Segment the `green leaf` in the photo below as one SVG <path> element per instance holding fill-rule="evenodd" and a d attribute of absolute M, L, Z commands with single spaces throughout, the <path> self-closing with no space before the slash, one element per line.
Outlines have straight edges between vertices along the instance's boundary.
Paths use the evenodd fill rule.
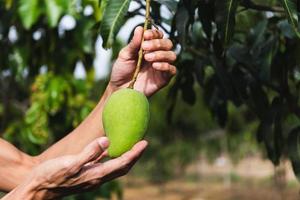
<path fill-rule="evenodd" d="M 5 7 L 6 9 L 10 9 L 11 8 L 13 4 L 13 0 L 5 0 Z"/>
<path fill-rule="evenodd" d="M 289 22 L 293 28 L 298 38 L 299 37 L 300 39 L 300 33 L 298 27 L 298 22 L 299 20 L 297 12 L 297 0 L 280 0 L 284 8 L 288 18 Z"/>
<path fill-rule="evenodd" d="M 103 39 L 103 47 L 106 48 L 111 48 L 115 38 L 122 25 L 124 21 L 125 16 L 128 10 L 131 0 L 126 0 L 122 1 L 118 0 L 109 0 L 108 3 L 104 13 L 103 20 L 101 24 L 100 31 L 100 33 Z"/>
<path fill-rule="evenodd" d="M 183 48 L 186 48 L 187 44 L 186 46 L 189 31 L 187 30 L 189 30 L 190 20 L 191 22 L 188 10 L 184 5 L 179 5 L 178 10 L 175 16 L 176 23 L 176 27 L 178 34 L 179 43 L 181 44 Z"/>
<path fill-rule="evenodd" d="M 221 32 L 221 36 L 223 41 L 224 46 L 227 47 L 229 44 L 232 37 L 234 33 L 235 23 L 236 22 L 235 17 L 237 9 L 238 6 L 240 1 L 238 0 L 217 0 L 215 5 L 216 11 L 216 20 L 218 28 Z"/>
<path fill-rule="evenodd" d="M 40 10 L 41 10 L 39 7 L 39 0 L 20 0 L 19 2 L 18 13 L 22 22 L 22 23 L 25 28 L 26 29 L 30 29 L 32 26 L 38 19 L 41 13 Z"/>
<path fill-rule="evenodd" d="M 104 13 L 104 11 L 106 7 L 108 0 L 84 0 L 83 2 L 83 6 L 89 5 L 92 6 L 94 11 L 93 16 L 94 16 L 96 21 L 98 22 L 101 21 Z"/>
<path fill-rule="evenodd" d="M 94 15 L 97 21 L 101 21 L 103 17 L 104 13 L 105 10 L 108 2 L 108 0 L 103 0 L 98 4 L 98 8 L 96 10 L 94 7 L 95 11 Z"/>
<path fill-rule="evenodd" d="M 203 28 L 204 31 L 206 35 L 209 40 L 211 39 L 212 31 L 212 22 L 214 18 L 213 14 L 214 8 L 214 7 L 213 3 L 209 2 L 209 3 L 204 2 L 200 2 L 199 5 L 198 10 L 199 18 L 202 24 Z"/>
<path fill-rule="evenodd" d="M 63 12 L 63 6 L 60 0 L 47 0 L 46 2 L 45 0 L 46 8 L 46 14 L 48 19 L 48 23 L 51 28 L 56 27 L 61 16 Z"/>

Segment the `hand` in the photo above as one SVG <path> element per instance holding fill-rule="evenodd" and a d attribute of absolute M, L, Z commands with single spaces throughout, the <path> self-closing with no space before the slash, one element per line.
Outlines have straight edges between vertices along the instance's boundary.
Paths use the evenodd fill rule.
<path fill-rule="evenodd" d="M 142 141 L 138 143 L 129 151 L 118 158 L 101 163 L 99 161 L 108 154 L 106 150 L 109 144 L 108 140 L 105 136 L 101 138 L 97 139 L 87 146 L 82 152 L 77 155 L 64 156 L 44 162 L 35 169 L 34 169 L 32 174 L 28 179 L 25 184 L 21 184 L 21 187 L 25 187 L 29 185 L 35 185 L 36 188 L 25 191 L 34 191 L 33 199 L 53 199 L 80 192 L 96 187 L 108 181 L 126 174 L 131 168 L 141 155 L 147 145 L 147 141 Z M 20 196 L 22 189 L 17 187 L 15 192 L 13 191 L 3 199 L 14 199 L 14 193 Z M 28 199 L 28 192 L 25 198 Z"/>
<path fill-rule="evenodd" d="M 176 67 L 170 64 L 176 60 L 176 54 L 170 50 L 174 47 L 170 39 L 163 39 L 163 32 L 156 30 L 147 30 L 144 34 L 145 43 L 144 41 L 141 48 L 145 51 L 144 58 L 141 70 L 139 74 L 136 82 L 134 88 L 139 91 L 144 93 L 146 96 L 150 96 L 168 84 L 171 79 L 176 73 Z M 138 52 L 142 43 L 143 29 L 142 27 L 136 27 L 133 38 L 131 42 L 124 48 L 120 51 L 119 56 L 115 63 L 113 67 L 111 76 L 110 85 L 115 88 L 125 88 L 129 86 L 131 80 L 135 70 L 138 58 Z"/>

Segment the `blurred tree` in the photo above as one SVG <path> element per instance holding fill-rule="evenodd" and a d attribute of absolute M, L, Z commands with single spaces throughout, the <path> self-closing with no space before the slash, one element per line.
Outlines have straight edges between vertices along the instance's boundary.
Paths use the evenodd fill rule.
<path fill-rule="evenodd" d="M 89 113 L 95 105 L 106 84 L 97 84 L 94 79 L 93 62 L 95 55 L 95 43 L 98 36 L 99 26 L 106 3 L 95 0 L 74 0 L 70 1 L 58 0 L 41 1 L 37 0 L 0 0 L 0 115 L 0 132 L 2 136 L 27 152 L 33 154 L 38 154 L 50 144 L 62 137 L 79 124 Z M 92 199 L 99 195 L 108 198 L 114 193 L 121 195 L 120 185 L 116 182 L 112 182 L 104 186 L 98 191 L 84 195 L 73 197 L 71 199 Z M 87 75 L 85 80 L 77 79 L 73 76 L 77 63 L 82 64 Z"/>
<path fill-rule="evenodd" d="M 94 83 L 93 64 L 95 53 L 94 47 L 97 36 L 98 25 L 103 12 L 97 1 L 88 0 L 84 1 L 68 1 L 53 0 L 42 2 L 35 0 L 25 0 L 19 1 L 8 0 L 0 2 L 0 46 L 1 50 L 0 59 L 0 75 L 1 99 L 0 132 L 5 133 L 5 137 L 20 145 L 31 153 L 37 153 L 41 144 L 46 144 L 62 136 L 79 123 L 90 111 L 95 103 L 89 99 L 92 95 L 90 91 Z M 87 73 L 86 81 L 75 79 L 73 73 L 77 63 L 82 63 Z M 85 14 L 84 9 L 88 7 L 95 11 L 90 14 Z M 67 123 L 61 125 L 57 122 L 62 120 Z M 62 17 L 69 20 L 62 24 Z"/>
<path fill-rule="evenodd" d="M 287 156 L 291 159 L 295 174 L 300 177 L 300 155 L 298 147 L 300 143 L 299 121 L 300 113 L 299 90 L 300 77 L 299 66 L 300 41 L 299 22 L 300 0 L 295 0 L 173 0 L 153 0 L 151 16 L 154 22 L 169 35 L 174 42 L 179 53 L 177 65 L 179 72 L 169 95 L 169 119 L 171 119 L 179 93 L 185 102 L 192 105 L 196 103 L 196 84 L 200 85 L 203 91 L 205 102 L 222 128 L 231 123 L 231 128 L 235 128 L 235 123 L 229 120 L 231 104 L 238 108 L 242 107 L 247 117 L 252 112 L 256 117 L 244 118 L 250 121 L 259 120 L 259 124 L 256 132 L 258 141 L 264 144 L 267 155 L 274 164 L 278 165 L 281 157 Z M 110 47 L 115 36 L 122 24 L 122 16 L 129 16 L 144 15 L 145 0 L 131 0 L 138 5 L 137 9 L 126 12 L 130 1 L 110 0 L 105 11 L 101 31 L 105 47 Z"/>
<path fill-rule="evenodd" d="M 220 139 L 215 131 L 207 131 L 216 128 L 213 118 L 226 129 L 229 151 L 234 157 L 238 149 L 253 149 L 251 132 L 256 128 L 256 120 L 258 120 L 257 140 L 265 144 L 268 156 L 275 164 L 279 163 L 280 157 L 287 155 L 291 158 L 296 175 L 300 169 L 298 147 L 300 134 L 299 123 L 300 110 L 299 103 L 299 56 L 300 47 L 298 25 L 299 0 L 157 0 L 153 0 L 151 16 L 154 22 L 169 35 L 174 42 L 179 55 L 177 63 L 179 73 L 168 95 L 154 97 L 152 110 L 157 118 L 152 118 L 150 134 L 153 145 L 146 155 L 147 160 L 153 159 L 156 163 L 154 167 L 162 166 L 160 174 L 168 174 L 177 163 L 182 168 L 195 157 L 195 153 L 204 148 L 213 157 L 221 148 Z M 127 19 L 144 14 L 145 0 L 74 0 L 70 1 L 54 0 L 41 1 L 37 0 L 0 0 L 0 96 L 0 133 L 4 133 L 4 137 L 26 151 L 35 154 L 70 131 L 90 112 L 105 84 L 97 84 L 94 79 L 93 64 L 95 53 L 94 45 L 100 31 L 105 47 L 120 47 L 115 42 L 116 35 Z M 73 74 L 77 63 L 82 63 L 87 73 L 86 81 L 74 78 Z M 107 197 L 114 191 L 119 194 L 119 186 L 113 187 L 114 183 L 102 194 Z M 180 103 L 181 99 L 196 107 L 188 108 Z M 128 11 L 130 3 L 135 3 L 135 9 Z M 239 141 L 250 141 L 248 148 Z M 83 199 L 94 197 L 84 195 L 76 198 Z M 166 125 L 164 118 L 168 118 L 172 125 Z M 168 101 L 161 100 L 167 96 Z M 96 196 L 97 192 L 88 195 Z"/>
<path fill-rule="evenodd" d="M 180 178 L 185 176 L 185 170 L 190 164 L 199 162 L 200 157 L 203 153 L 210 161 L 214 161 L 219 156 L 224 153 L 225 147 L 229 156 L 232 158 L 235 163 L 249 155 L 257 154 L 261 150 L 257 144 L 255 136 L 252 134 L 257 126 L 257 121 L 249 123 L 246 116 L 249 115 L 246 108 L 237 108 L 230 104 L 229 109 L 228 123 L 224 129 L 220 128 L 214 119 L 214 117 L 205 103 L 200 85 L 195 87 L 197 101 L 191 106 L 183 102 L 182 97 L 178 97 L 172 118 L 173 123 L 166 123 L 167 114 L 166 109 L 169 105 L 168 94 L 171 85 L 150 99 L 150 108 L 151 116 L 149 128 L 146 138 L 150 144 L 147 150 L 141 160 L 139 165 L 136 166 L 134 172 L 138 176 L 143 176 L 156 183 L 162 183 L 175 177 Z"/>

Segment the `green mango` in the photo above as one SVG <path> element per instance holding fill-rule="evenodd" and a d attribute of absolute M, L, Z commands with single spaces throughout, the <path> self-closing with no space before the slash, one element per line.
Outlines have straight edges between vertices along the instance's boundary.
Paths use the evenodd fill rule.
<path fill-rule="evenodd" d="M 149 121 L 150 117 L 149 107 L 149 103 L 145 95 L 135 90 L 126 88 L 119 90 L 113 93 L 106 103 L 103 112 L 102 121 L 103 119 L 103 125 L 106 135 L 110 141 L 110 145 L 108 151 L 109 156 L 113 158 L 118 157 L 124 153 L 129 150 L 139 141 L 143 138 L 148 126 Z"/>

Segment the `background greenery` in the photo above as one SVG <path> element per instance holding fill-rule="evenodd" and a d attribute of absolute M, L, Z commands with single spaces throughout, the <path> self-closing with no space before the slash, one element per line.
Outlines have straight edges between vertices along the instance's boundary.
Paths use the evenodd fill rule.
<path fill-rule="evenodd" d="M 183 171 L 188 163 L 197 158 L 200 152 L 205 152 L 212 160 L 225 150 L 236 161 L 248 154 L 262 149 L 274 164 L 279 164 L 281 158 L 290 157 L 297 175 L 299 169 L 299 155 L 297 146 L 299 142 L 299 83 L 300 79 L 299 62 L 300 47 L 298 25 L 298 18 L 300 6 L 300 0 L 178 0 L 153 0 L 151 16 L 156 24 L 174 41 L 178 55 L 178 75 L 170 87 L 151 99 L 152 118 L 148 136 L 151 146 L 145 154 L 141 163 L 150 178 L 156 181 L 163 181 Z M 30 154 L 37 154 L 69 132 L 81 122 L 93 108 L 104 89 L 106 80 L 95 80 L 93 61 L 95 57 L 95 42 L 100 33 L 104 41 L 104 47 L 112 47 L 116 56 L 120 45 L 115 39 L 117 33 L 127 20 L 136 16 L 143 16 L 145 5 L 143 0 L 74 0 L 70 1 L 58 0 L 41 1 L 37 0 L 0 0 L 0 132 L 3 137 Z M 95 196 L 100 195 L 109 197 L 113 192 L 121 196 L 120 184 L 113 182 L 95 192 L 71 198 L 76 199 L 90 199 Z M 82 63 L 87 74 L 86 79 L 77 79 L 73 76 L 77 62 Z M 71 28 L 63 28 L 60 24 L 62 17 L 67 15 L 74 18 L 75 26 Z M 84 14 L 84 9 L 90 5 L 94 11 L 90 14 Z M 128 10 L 130 3 L 135 3 L 135 9 Z M 256 144 L 256 139 L 264 148 Z"/>

